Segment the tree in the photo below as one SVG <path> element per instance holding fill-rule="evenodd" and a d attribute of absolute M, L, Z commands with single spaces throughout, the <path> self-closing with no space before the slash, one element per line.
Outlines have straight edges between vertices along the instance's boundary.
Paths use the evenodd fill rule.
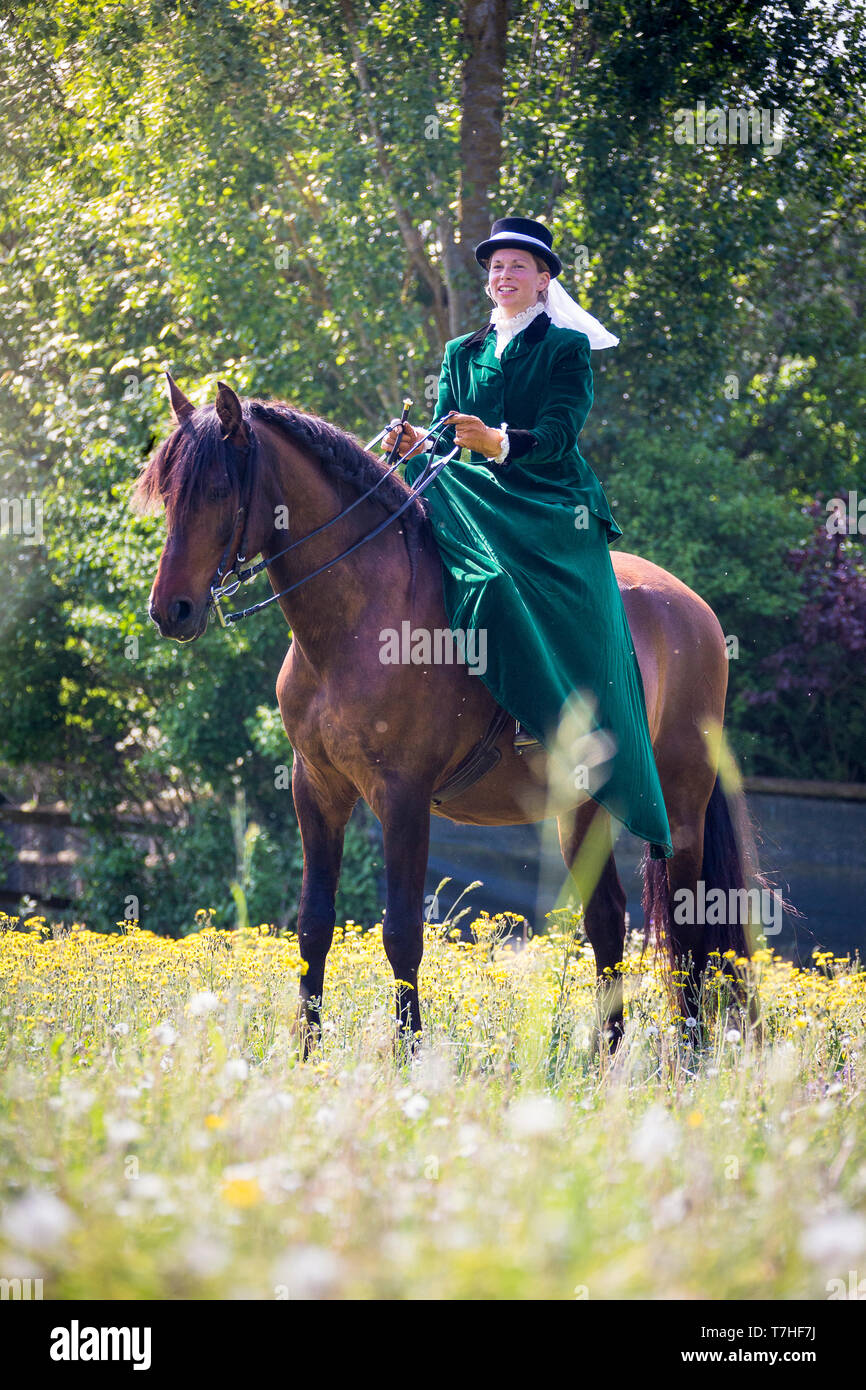
<path fill-rule="evenodd" d="M 44 502 L 44 543 L 3 540 L 6 578 L 0 659 L 0 769 L 42 768 L 100 835 L 92 911 L 108 924 L 132 871 L 108 854 L 117 806 L 138 804 L 163 817 L 185 858 L 138 865 L 146 899 L 177 924 L 182 892 L 204 859 L 221 866 L 207 888 L 226 902 L 235 859 L 229 814 L 239 787 L 279 877 L 290 883 L 297 843 L 290 806 L 274 786 L 274 769 L 289 753 L 272 728 L 273 682 L 288 637 L 278 617 L 263 615 L 253 633 L 212 634 L 190 651 L 159 642 L 146 619 L 146 599 L 160 545 L 160 522 L 130 516 L 126 502 L 139 465 L 169 425 L 161 370 L 167 365 L 193 400 L 212 399 L 216 379 L 320 413 L 367 437 L 411 394 L 419 420 L 432 408 L 444 340 L 476 327 L 487 313 L 472 249 L 497 214 L 541 215 L 555 228 L 567 286 L 622 337 L 620 348 L 594 361 L 596 400 L 581 446 L 606 485 L 629 546 L 670 567 L 711 601 L 742 653 L 731 669 L 731 726 L 748 768 L 775 758 L 807 771 L 782 704 L 748 704 L 744 692 L 761 686 L 760 661 L 783 646 L 807 596 L 792 592 L 784 555 L 802 539 L 802 504 L 818 492 L 840 496 L 861 481 L 866 362 L 861 261 L 864 240 L 863 13 L 834 6 L 629 1 L 590 7 L 454 0 L 312 1 L 302 7 L 254 0 L 60 0 L 54 5 L 7 4 L 0 26 L 0 295 L 0 495 Z M 787 133 L 776 155 L 760 144 L 679 145 L 674 137 L 677 113 L 702 101 L 787 111 Z"/>
<path fill-rule="evenodd" d="M 787 569 L 798 578 L 803 601 L 795 620 L 793 639 L 762 660 L 763 687 L 746 692 L 747 703 L 757 708 L 772 707 L 785 721 L 791 734 L 782 747 L 764 755 L 773 771 L 792 769 L 819 778 L 847 781 L 866 781 L 866 560 L 858 532 L 849 535 L 850 520 L 846 515 L 840 524 L 836 513 L 820 500 L 803 509 L 806 515 L 818 521 L 806 542 L 788 552 Z"/>

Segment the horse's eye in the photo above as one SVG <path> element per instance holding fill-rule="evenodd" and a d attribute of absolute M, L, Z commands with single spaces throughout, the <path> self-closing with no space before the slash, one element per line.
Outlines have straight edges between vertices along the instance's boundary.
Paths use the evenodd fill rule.
<path fill-rule="evenodd" d="M 219 485 L 209 489 L 209 500 L 216 501 L 224 500 L 231 494 L 231 488 L 227 485 Z"/>

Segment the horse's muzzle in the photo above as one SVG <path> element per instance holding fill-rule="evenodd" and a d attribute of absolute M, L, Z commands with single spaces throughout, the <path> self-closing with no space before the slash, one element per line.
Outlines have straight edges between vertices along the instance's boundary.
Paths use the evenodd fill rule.
<path fill-rule="evenodd" d="M 152 599 L 149 606 L 149 615 L 162 636 L 181 642 L 190 642 L 201 636 L 207 627 L 208 615 L 207 605 L 203 603 L 195 603 L 186 597 L 180 596 L 173 599 L 164 613 Z"/>

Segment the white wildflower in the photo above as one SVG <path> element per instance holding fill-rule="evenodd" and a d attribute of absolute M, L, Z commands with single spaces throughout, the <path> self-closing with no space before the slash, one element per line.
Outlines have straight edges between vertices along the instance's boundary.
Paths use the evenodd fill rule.
<path fill-rule="evenodd" d="M 285 1113 L 291 1110 L 294 1104 L 294 1098 L 290 1093 L 282 1091 L 278 1091 L 270 1094 L 265 1103 L 267 1109 L 273 1112 L 280 1113 Z"/>
<path fill-rule="evenodd" d="M 457 1145 L 456 1154 L 457 1158 L 469 1158 L 478 1152 L 479 1147 L 486 1137 L 483 1129 L 476 1124 L 468 1123 L 460 1125 L 456 1137 Z"/>
<path fill-rule="evenodd" d="M 848 1261 L 857 1259 L 866 1253 L 866 1219 L 855 1213 L 846 1210 L 833 1212 L 822 1216 L 805 1228 L 800 1239 L 800 1247 L 805 1257 L 818 1264 L 828 1266 L 843 1265 Z"/>
<path fill-rule="evenodd" d="M 159 1201 L 166 1194 L 166 1184 L 164 1179 L 156 1174 L 145 1174 L 130 1183 L 132 1195 L 141 1200 Z"/>
<path fill-rule="evenodd" d="M 33 1189 L 8 1207 L 2 1218 L 2 1229 L 7 1238 L 16 1245 L 35 1251 L 48 1250 L 63 1240 L 76 1223 L 76 1218 L 68 1206 L 52 1193 Z"/>
<path fill-rule="evenodd" d="M 196 1017 L 206 1016 L 218 1008 L 220 1002 L 218 997 L 213 991 L 200 991 L 190 997 L 187 1007 L 190 1013 Z"/>
<path fill-rule="evenodd" d="M 562 1106 L 550 1097 L 542 1095 L 524 1097 L 513 1104 L 508 1113 L 508 1122 L 511 1133 L 518 1138 L 533 1138 L 554 1133 L 562 1127 L 564 1115 Z"/>
<path fill-rule="evenodd" d="M 60 1085 L 60 1101 L 70 1118 L 79 1118 L 87 1113 L 96 1101 L 96 1093 L 82 1085 L 74 1078 L 62 1078 Z"/>
<path fill-rule="evenodd" d="M 194 1234 L 189 1237 L 181 1248 L 181 1256 L 188 1269 L 195 1275 L 201 1278 L 209 1278 L 222 1272 L 228 1263 L 228 1252 L 225 1244 L 206 1234 Z"/>
<path fill-rule="evenodd" d="M 414 1121 L 420 1118 L 429 1108 L 429 1102 L 426 1097 L 420 1094 L 416 1094 L 409 1097 L 405 1102 L 402 1107 L 403 1112 L 407 1118 Z"/>
<path fill-rule="evenodd" d="M 652 1222 L 655 1230 L 662 1230 L 672 1226 L 678 1226 L 686 1219 L 688 1212 L 688 1202 L 683 1188 L 678 1188 L 667 1193 L 655 1203 L 652 1213 Z"/>
<path fill-rule="evenodd" d="M 289 1299 L 308 1300 L 330 1298 L 337 1290 L 342 1272 L 342 1263 L 332 1251 L 318 1246 L 300 1246 L 277 1262 L 272 1271 L 275 1285 L 286 1289 Z"/>
<path fill-rule="evenodd" d="M 677 1151 L 678 1131 L 677 1125 L 663 1105 L 655 1104 L 645 1113 L 630 1140 L 629 1149 L 631 1157 L 646 1167 L 653 1167 Z"/>
<path fill-rule="evenodd" d="M 123 1146 L 134 1142 L 142 1138 L 145 1132 L 142 1126 L 134 1120 L 106 1116 L 106 1132 L 109 1143 L 118 1146 Z"/>

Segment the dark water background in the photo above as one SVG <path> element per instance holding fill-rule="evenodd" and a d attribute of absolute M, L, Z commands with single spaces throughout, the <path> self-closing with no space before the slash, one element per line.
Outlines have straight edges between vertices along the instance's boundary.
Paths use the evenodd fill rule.
<path fill-rule="evenodd" d="M 782 915 L 781 931 L 766 942 L 786 958 L 807 964 L 815 948 L 866 956 L 866 801 L 850 801 L 751 792 L 747 802 L 758 831 L 761 867 L 803 916 Z M 472 906 L 464 925 L 483 910 L 491 914 L 507 910 L 525 915 L 534 931 L 545 930 L 545 915 L 555 904 L 566 878 L 553 819 L 530 826 L 496 828 L 461 826 L 433 817 L 426 891 L 431 896 L 445 875 L 453 880 L 440 893 L 438 919 L 442 920 L 457 897 L 472 880 L 482 880 L 483 886 L 468 893 L 459 906 Z M 643 844 L 625 833 L 617 842 L 616 859 L 628 900 L 631 927 L 641 926 L 639 866 Z"/>

